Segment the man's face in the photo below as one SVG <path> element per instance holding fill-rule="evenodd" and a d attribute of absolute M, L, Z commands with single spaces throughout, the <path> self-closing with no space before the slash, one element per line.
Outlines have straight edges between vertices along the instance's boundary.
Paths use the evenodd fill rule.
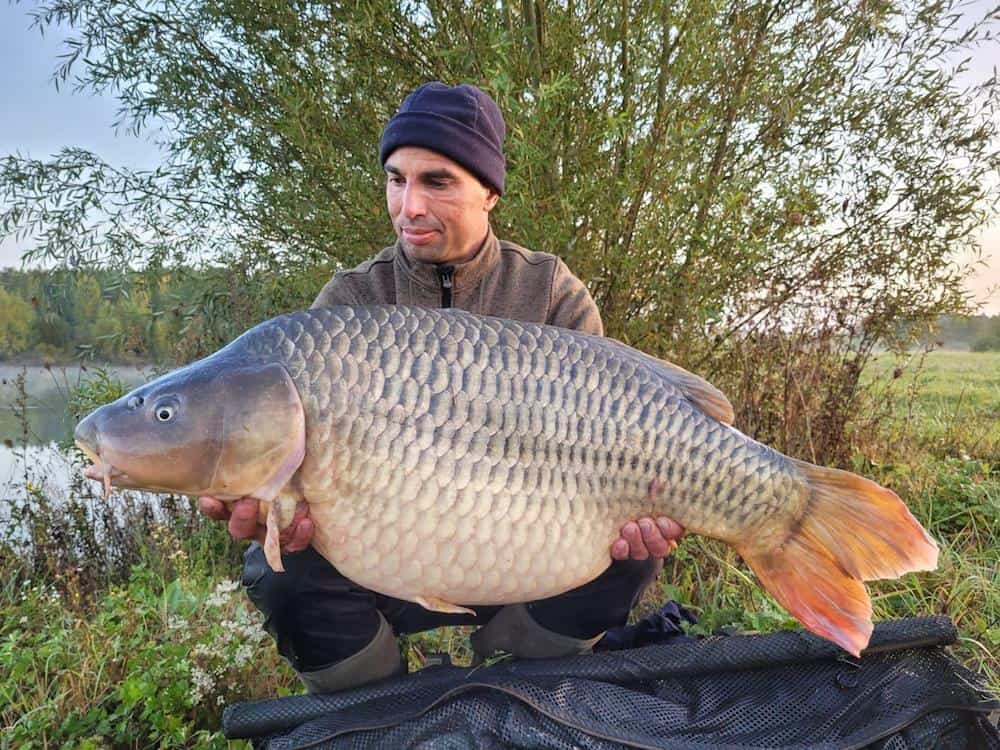
<path fill-rule="evenodd" d="M 406 146 L 394 150 L 385 162 L 387 206 L 394 229 L 406 253 L 416 261 L 439 264 L 458 263 L 469 259 L 476 253 L 487 233 L 489 212 L 497 202 L 499 196 L 480 182 L 474 175 L 452 160 L 428 149 Z"/>

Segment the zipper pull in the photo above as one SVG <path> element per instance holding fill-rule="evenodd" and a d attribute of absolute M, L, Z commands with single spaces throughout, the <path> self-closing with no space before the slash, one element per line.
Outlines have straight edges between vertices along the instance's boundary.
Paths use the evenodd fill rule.
<path fill-rule="evenodd" d="M 438 268 L 442 289 L 441 296 L 441 308 L 450 308 L 452 305 L 452 291 L 454 266 L 442 266 Z"/>

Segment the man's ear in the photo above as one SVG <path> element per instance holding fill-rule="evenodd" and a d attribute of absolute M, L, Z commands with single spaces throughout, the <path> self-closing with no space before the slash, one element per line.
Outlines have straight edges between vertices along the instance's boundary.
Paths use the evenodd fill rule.
<path fill-rule="evenodd" d="M 491 211 L 497 203 L 500 197 L 499 193 L 490 188 L 489 187 L 484 205 L 484 210 L 487 212 Z"/>

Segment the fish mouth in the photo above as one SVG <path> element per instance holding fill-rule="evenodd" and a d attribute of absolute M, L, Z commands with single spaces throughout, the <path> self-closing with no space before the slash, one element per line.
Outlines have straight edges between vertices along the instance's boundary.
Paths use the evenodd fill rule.
<path fill-rule="evenodd" d="M 91 460 L 92 464 L 83 469 L 83 476 L 92 480 L 101 482 L 103 486 L 103 496 L 105 500 L 109 498 L 112 486 L 119 487 L 129 487 L 134 485 L 128 475 L 103 459 L 93 448 L 77 440 L 76 444 L 85 455 Z"/>

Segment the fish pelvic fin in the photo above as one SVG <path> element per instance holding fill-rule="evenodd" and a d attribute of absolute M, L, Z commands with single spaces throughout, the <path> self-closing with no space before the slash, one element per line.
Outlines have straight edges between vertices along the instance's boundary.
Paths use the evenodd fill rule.
<path fill-rule="evenodd" d="M 802 515 L 776 539 L 773 534 L 764 534 L 754 542 L 737 546 L 739 551 L 767 589 L 786 609 L 813 632 L 832 641 L 856 657 L 867 646 L 872 630 L 872 605 L 862 581 L 899 577 L 908 572 L 935 569 L 939 548 L 894 492 L 860 476 L 791 459 L 804 478 L 810 494 Z"/>
<path fill-rule="evenodd" d="M 416 597 L 415 602 L 427 609 L 431 611 L 453 614 L 470 614 L 474 616 L 478 614 L 474 610 L 451 603 L 437 597 L 428 595 Z"/>

